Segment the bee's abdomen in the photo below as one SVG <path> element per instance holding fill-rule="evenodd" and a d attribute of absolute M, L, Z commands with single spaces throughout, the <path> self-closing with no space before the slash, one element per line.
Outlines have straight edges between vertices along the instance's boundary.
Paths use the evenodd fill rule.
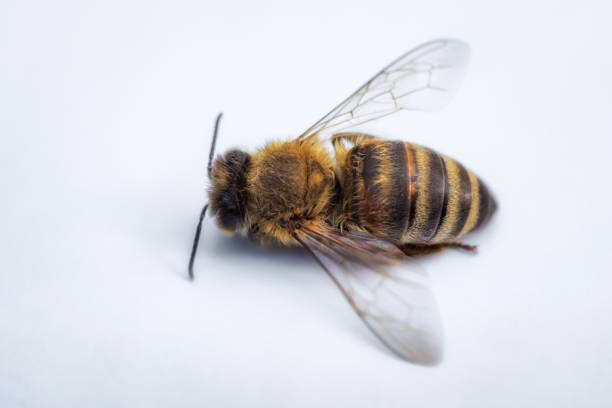
<path fill-rule="evenodd" d="M 346 198 L 351 221 L 364 228 L 374 235 L 397 242 L 418 244 L 451 242 L 476 229 L 489 219 L 495 208 L 495 203 L 486 186 L 472 173 L 454 160 L 429 149 L 414 144 L 401 142 L 372 141 L 354 147 L 348 157 L 350 168 L 347 180 L 348 194 Z"/>

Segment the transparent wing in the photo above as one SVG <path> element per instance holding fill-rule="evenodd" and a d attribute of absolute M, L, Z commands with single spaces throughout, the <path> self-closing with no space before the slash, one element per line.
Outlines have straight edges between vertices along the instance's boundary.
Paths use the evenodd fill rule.
<path fill-rule="evenodd" d="M 379 72 L 356 91 L 302 134 L 298 139 L 314 136 L 329 130 L 340 131 L 402 111 L 419 110 L 427 111 L 440 109 L 449 103 L 464 76 L 469 58 L 470 50 L 468 45 L 462 41 L 450 39 L 439 39 L 425 43 L 401 56 Z"/>
<path fill-rule="evenodd" d="M 434 298 L 428 287 L 426 277 L 406 265 L 395 268 L 391 267 L 406 258 L 393 244 L 362 234 L 344 233 L 324 227 L 319 229 L 305 228 L 299 229 L 295 234 L 296 239 L 305 247 L 332 279 L 355 311 L 370 330 L 391 350 L 404 359 L 414 363 L 429 365 L 437 364 L 442 358 L 442 333 L 439 314 Z"/>

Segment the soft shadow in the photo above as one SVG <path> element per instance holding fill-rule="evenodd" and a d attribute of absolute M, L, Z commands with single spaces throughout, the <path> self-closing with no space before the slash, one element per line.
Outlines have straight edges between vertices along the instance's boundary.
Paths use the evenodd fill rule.
<path fill-rule="evenodd" d="M 280 247 L 276 246 L 264 247 L 257 245 L 244 237 L 238 236 L 224 237 L 217 234 L 212 244 L 207 252 L 211 256 L 239 258 L 268 258 L 272 257 L 280 262 L 290 262 L 294 266 L 296 262 L 300 265 L 310 264 L 314 262 L 312 258 L 303 248 L 295 247 Z"/>
<path fill-rule="evenodd" d="M 188 281 L 187 265 L 195 228 L 196 220 L 192 214 L 186 214 L 171 205 L 159 205 L 155 210 L 155 217 L 148 211 L 131 211 L 135 208 L 126 209 L 132 216 L 129 223 L 121 224 L 121 229 L 128 233 L 138 241 L 138 246 L 144 246 L 147 256 L 156 257 L 163 269 L 167 269 L 171 274 Z M 236 236 L 226 236 L 218 231 L 213 219 L 207 217 L 204 223 L 200 244 L 196 259 L 196 280 L 198 271 L 206 268 L 205 259 L 224 258 L 244 262 L 252 259 L 255 265 L 263 265 L 270 259 L 278 267 L 261 269 L 259 279 L 264 275 L 270 280 L 280 279 L 279 284 L 295 278 L 295 273 L 324 273 L 314 260 L 303 248 L 295 247 L 288 248 L 275 246 L 265 247 L 258 246 L 244 237 Z M 313 299 L 310 310 L 336 325 L 342 330 L 346 330 L 370 346 L 401 363 L 405 362 L 382 343 L 358 318 L 348 319 L 346 310 L 351 310 L 349 304 L 345 302 L 345 310 L 339 309 L 338 302 L 317 297 L 318 282 L 307 289 L 314 291 L 308 295 Z M 429 259 L 436 258 L 441 254 L 414 257 L 417 263 L 427 263 Z M 177 257 L 177 253 L 184 254 L 184 258 Z M 236 275 L 242 275 L 241 271 L 235 271 Z M 246 272 L 243 277 L 253 276 Z M 333 285 L 330 279 L 327 284 Z M 342 297 L 339 291 L 336 296 Z"/>

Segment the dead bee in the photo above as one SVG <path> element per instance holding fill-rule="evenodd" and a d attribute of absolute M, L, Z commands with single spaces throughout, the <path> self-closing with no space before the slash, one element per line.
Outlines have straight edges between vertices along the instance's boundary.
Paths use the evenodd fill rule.
<path fill-rule="evenodd" d="M 435 110 L 449 102 L 463 76 L 470 48 L 462 41 L 442 39 L 426 43 L 406 53 L 386 67 L 296 139 L 271 143 L 252 154 L 239 150 L 230 150 L 212 162 L 220 115 L 217 119 L 208 165 L 208 174 L 212 181 L 209 197 L 210 208 L 219 228 L 226 232 L 244 234 L 256 242 L 303 246 L 330 276 L 358 315 L 380 340 L 401 357 L 410 361 L 428 364 L 436 363 L 441 357 L 440 333 L 434 299 L 418 274 L 394 271 L 390 266 L 406 259 L 406 255 L 425 254 L 449 247 L 475 250 L 473 246 L 463 244 L 458 240 L 487 222 L 496 208 L 495 202 L 484 183 L 457 161 L 422 146 L 401 141 L 388 141 L 361 133 L 339 131 L 406 110 Z M 207 204 L 202 211 L 195 238 L 189 265 L 189 276 L 193 279 L 193 263 Z M 331 141 L 334 151 L 333 158 L 325 146 L 324 141 Z"/>

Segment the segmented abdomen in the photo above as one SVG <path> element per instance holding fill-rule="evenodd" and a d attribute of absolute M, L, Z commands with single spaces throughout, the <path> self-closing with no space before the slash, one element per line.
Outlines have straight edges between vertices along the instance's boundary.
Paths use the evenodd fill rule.
<path fill-rule="evenodd" d="M 456 241 L 467 233 L 476 229 L 488 220 L 496 207 L 495 202 L 484 183 L 459 163 L 430 149 L 411 143 L 374 140 L 356 146 L 347 154 L 348 168 L 345 174 L 344 210 L 349 212 L 349 220 L 379 237 L 402 243 L 431 244 Z"/>

